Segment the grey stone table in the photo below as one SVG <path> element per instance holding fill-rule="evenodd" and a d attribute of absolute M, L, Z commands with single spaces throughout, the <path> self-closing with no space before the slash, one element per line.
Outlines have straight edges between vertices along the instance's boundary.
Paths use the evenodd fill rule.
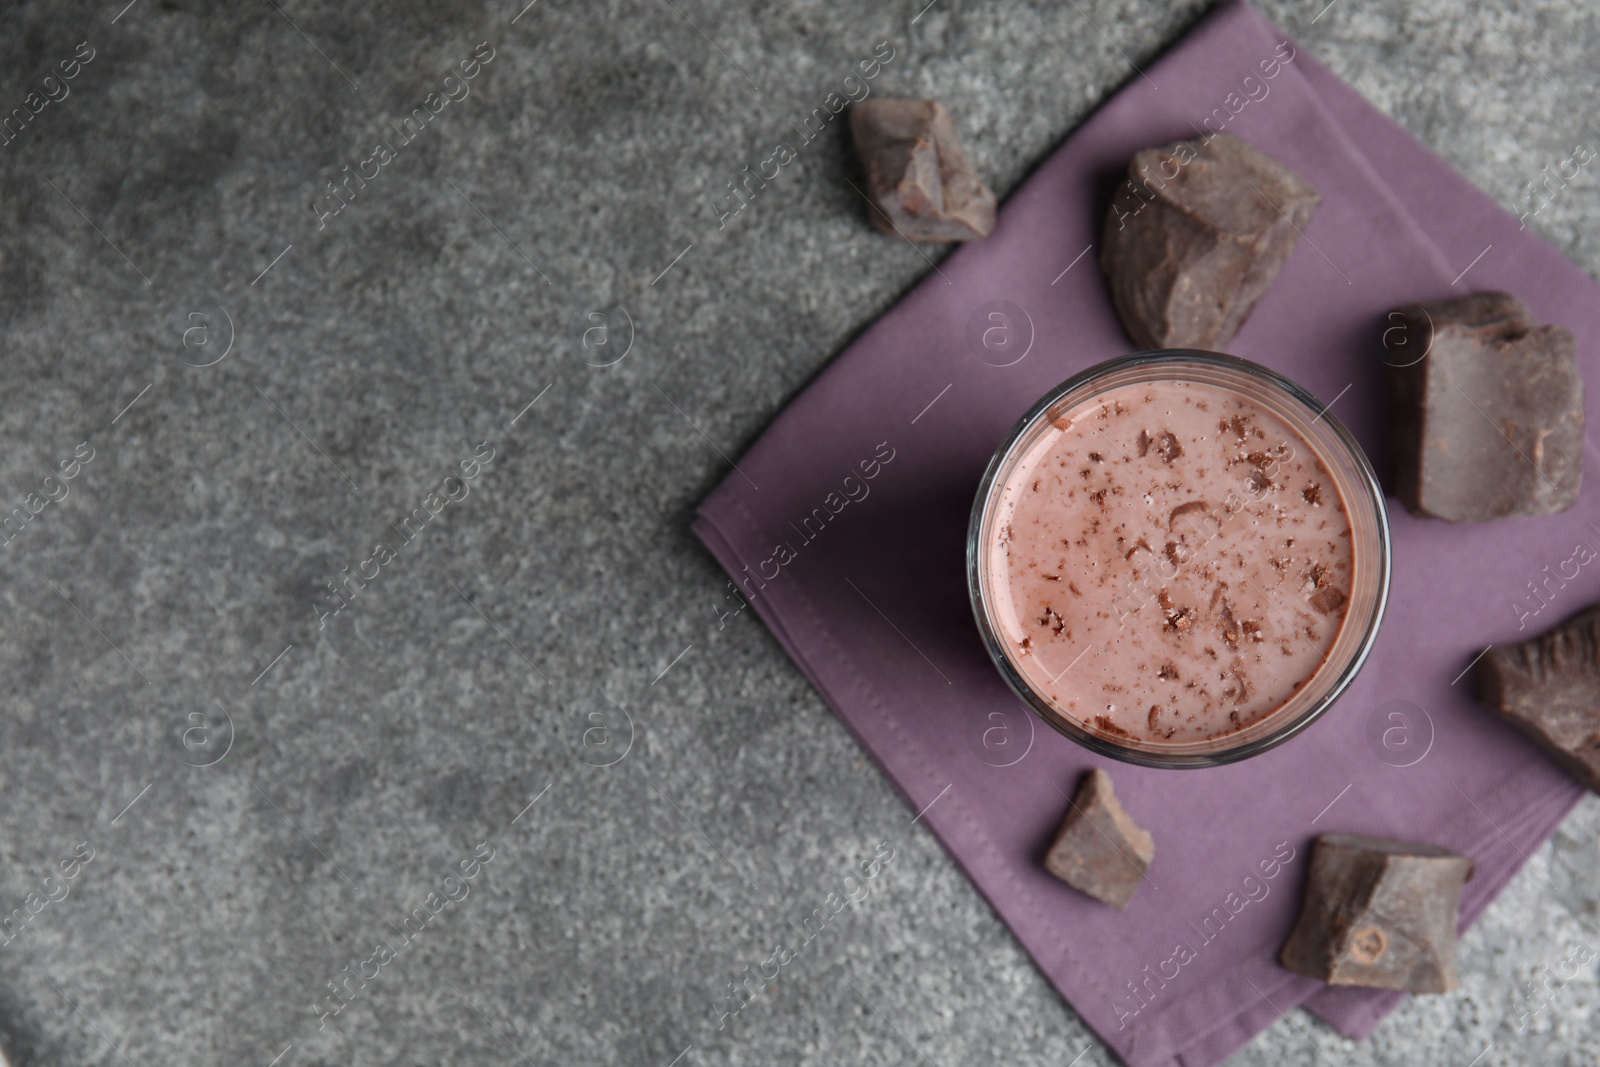
<path fill-rule="evenodd" d="M 718 228 L 727 187 L 884 40 L 896 50 L 874 91 L 946 100 L 980 170 L 1002 196 L 1101 100 L 1200 17 L 1201 3 L 920 0 L 854 12 L 814 0 L 750 6 L 716 0 L 558 0 L 345 5 L 309 0 L 10 3 L 0 15 L 0 108 L 25 108 L 0 147 L 0 488 L 10 520 L 1 557 L 0 1028 L 17 1064 L 928 1064 L 1112 1062 L 922 826 L 910 827 L 874 890 L 741 1016 L 719 1026 L 718 998 L 909 812 L 751 614 L 725 615 L 725 579 L 686 529 L 694 505 L 817 368 L 929 268 L 918 252 L 869 228 L 838 130 Z M 1596 14 L 1561 1 L 1272 3 L 1271 14 L 1332 68 L 1510 207 L 1579 140 L 1595 143 Z M 1564 985 L 1544 979 L 1600 905 L 1600 803 L 1589 799 L 1465 939 L 1459 993 L 1409 1002 L 1360 1047 L 1296 1011 L 1237 1057 L 1240 1064 L 1580 1064 L 1599 1060 L 1600 994 L 1592 965 Z M 1593 274 L 1599 270 L 1597 177 L 1586 170 L 1530 223 Z M 421 106 L 409 144 L 373 150 Z"/>

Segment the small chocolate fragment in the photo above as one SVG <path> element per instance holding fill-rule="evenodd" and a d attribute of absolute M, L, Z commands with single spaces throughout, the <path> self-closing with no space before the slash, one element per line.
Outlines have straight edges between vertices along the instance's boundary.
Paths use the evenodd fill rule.
<path fill-rule="evenodd" d="M 1320 204 L 1321 197 L 1306 181 L 1273 158 L 1234 135 L 1224 132 L 1202 139 L 1142 150 L 1131 160 L 1127 180 L 1118 187 L 1108 215 L 1101 257 L 1118 314 L 1133 341 L 1142 348 L 1221 349 L 1231 341 L 1280 271 Z"/>
<path fill-rule="evenodd" d="M 875 225 L 885 233 L 923 242 L 971 241 L 984 238 L 994 229 L 996 199 L 979 178 L 961 145 L 950 112 L 937 101 L 914 99 L 870 99 L 853 105 L 849 116 L 853 140 L 863 164 L 874 209 L 871 213 Z"/>
<path fill-rule="evenodd" d="M 1584 425 L 1583 388 L 1572 335 L 1562 327 L 1537 324 L 1526 305 L 1504 292 L 1485 292 L 1441 302 L 1403 307 L 1388 314 L 1384 340 L 1394 415 L 1396 493 L 1412 514 L 1455 522 L 1475 522 L 1564 511 L 1575 502 L 1580 488 Z"/>
<path fill-rule="evenodd" d="M 1600 794 L 1600 605 L 1592 606 L 1542 635 L 1518 645 L 1492 648 L 1483 656 L 1477 680 L 1479 698 L 1553 754 L 1577 779 Z"/>
<path fill-rule="evenodd" d="M 1279 956 L 1285 969 L 1333 984 L 1403 990 L 1413 993 L 1444 993 L 1457 987 L 1455 949 L 1462 886 L 1474 874 L 1471 859 L 1441 847 L 1345 834 L 1323 834 L 1315 840 L 1303 907 L 1297 924 Z"/>
<path fill-rule="evenodd" d="M 1058 879 L 1103 902 L 1124 910 L 1154 858 L 1154 844 L 1152 836 L 1133 821 L 1117 801 L 1109 774 L 1097 768 L 1084 777 L 1045 860 L 1045 867 Z"/>
<path fill-rule="evenodd" d="M 1209 513 L 1209 506 L 1204 500 L 1194 500 L 1178 506 L 1170 511 L 1168 523 L 1169 531 L 1177 531 L 1180 521 L 1189 516 L 1198 513 L 1204 515 Z M 1190 528 L 1199 523 L 1200 519 L 1190 519 L 1185 525 Z"/>
<path fill-rule="evenodd" d="M 1319 590 L 1308 598 L 1308 602 L 1318 613 L 1327 616 L 1337 611 L 1346 603 L 1347 595 L 1341 590 L 1334 587 L 1327 587 Z"/>

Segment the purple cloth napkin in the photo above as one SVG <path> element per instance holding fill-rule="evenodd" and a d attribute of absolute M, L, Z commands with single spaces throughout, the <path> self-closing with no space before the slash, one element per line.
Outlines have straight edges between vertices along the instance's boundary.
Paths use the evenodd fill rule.
<path fill-rule="evenodd" d="M 1485 645 L 1521 641 L 1600 596 L 1600 567 L 1585 567 L 1534 617 L 1527 584 L 1572 557 L 1577 543 L 1599 551 L 1600 455 L 1586 446 L 1590 478 L 1576 507 L 1557 516 L 1460 526 L 1412 518 L 1392 498 L 1395 566 L 1389 614 L 1369 663 L 1343 699 L 1306 733 L 1264 756 L 1215 770 L 1161 771 L 1103 761 L 1030 719 L 985 656 L 969 610 L 963 555 L 968 516 L 981 472 L 1013 421 L 1044 391 L 1081 368 L 1130 351 L 1097 265 L 1096 245 L 1110 192 L 1135 150 L 1227 126 L 1309 179 L 1325 200 L 1285 269 L 1230 349 L 1288 375 L 1325 399 L 1383 469 L 1386 451 L 1379 341 L 1391 306 L 1499 287 L 1523 296 L 1540 319 L 1572 330 L 1592 389 L 1600 382 L 1596 284 L 1329 73 L 1245 2 L 1227 3 L 1085 123 L 1008 199 L 992 237 L 955 253 L 841 355 L 785 411 L 702 506 L 695 528 L 812 683 L 882 766 L 1075 1009 L 1130 1065 L 1216 1065 L 1294 1005 L 1304 1005 L 1350 1037 L 1366 1037 L 1401 995 L 1330 987 L 1282 970 L 1275 957 L 1299 909 L 1312 836 L 1327 830 L 1382 835 L 1445 845 L 1473 857 L 1478 868 L 1463 897 L 1464 922 L 1472 922 L 1573 805 L 1581 791 L 1556 765 L 1473 701 L 1466 667 Z M 1126 808 L 1158 841 L 1154 864 L 1126 913 L 1095 902 L 1049 877 L 1040 863 L 1080 775 L 1097 764 L 1111 770 Z M 992 301 L 1011 301 L 1030 349 L 1009 367 L 969 344 L 969 323 Z"/>

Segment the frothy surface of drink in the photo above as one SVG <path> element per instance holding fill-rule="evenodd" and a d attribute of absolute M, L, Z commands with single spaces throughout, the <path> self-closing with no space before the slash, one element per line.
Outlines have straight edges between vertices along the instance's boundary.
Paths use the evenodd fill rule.
<path fill-rule="evenodd" d="M 1065 413 L 1018 460 L 1002 488 L 987 553 L 995 622 L 1013 664 L 1052 705 L 1100 734 L 1155 743 L 1197 742 L 1235 733 L 1273 713 L 1307 685 L 1324 663 L 1344 620 L 1352 579 L 1351 526 L 1336 484 L 1310 444 L 1279 417 L 1249 398 L 1215 384 L 1169 380 L 1117 387 Z"/>

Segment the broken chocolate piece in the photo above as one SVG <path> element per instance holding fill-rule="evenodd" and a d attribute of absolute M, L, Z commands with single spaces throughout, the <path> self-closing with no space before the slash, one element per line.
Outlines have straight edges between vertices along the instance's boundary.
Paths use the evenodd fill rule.
<path fill-rule="evenodd" d="M 1130 337 L 1142 348 L 1191 348 L 1217 350 L 1229 344 L 1278 274 L 1318 208 L 1322 198 L 1304 179 L 1240 138 L 1226 132 L 1138 152 L 1129 165 L 1128 179 L 1117 188 L 1107 220 L 1101 258 L 1116 309 Z"/>
<path fill-rule="evenodd" d="M 1390 390 L 1394 404 L 1396 493 L 1411 513 L 1457 523 L 1560 512 L 1572 506 L 1580 489 L 1584 426 L 1583 388 L 1572 335 L 1559 326 L 1539 325 L 1522 301 L 1504 292 L 1487 292 L 1441 302 L 1404 307 L 1390 313 L 1384 336 Z"/>
<path fill-rule="evenodd" d="M 1542 635 L 1515 646 L 1491 648 L 1483 657 L 1477 678 L 1479 699 L 1504 714 L 1506 719 L 1548 750 L 1580 781 L 1600 794 L 1600 605 L 1592 606 Z"/>
<path fill-rule="evenodd" d="M 970 241 L 984 238 L 994 229 L 996 199 L 977 175 L 961 144 L 949 111 L 936 101 L 915 99 L 871 99 L 853 105 L 850 114 L 852 136 L 866 174 L 874 224 L 883 232 L 922 242 Z"/>
<path fill-rule="evenodd" d="M 1176 531 L 1180 522 L 1188 516 L 1198 513 L 1204 515 L 1209 513 L 1209 506 L 1204 500 L 1195 500 L 1180 505 L 1172 509 L 1169 515 L 1168 524 L 1169 531 Z M 1190 519 L 1186 525 L 1191 528 L 1195 527 L 1201 520 L 1197 519 Z"/>
<path fill-rule="evenodd" d="M 1413 993 L 1444 993 L 1457 987 L 1455 951 L 1462 885 L 1473 876 L 1473 861 L 1441 847 L 1345 834 L 1323 834 L 1315 840 L 1303 907 L 1298 922 L 1280 953 L 1284 968 L 1332 984 L 1403 990 Z"/>
<path fill-rule="evenodd" d="M 1052 875 L 1090 896 L 1124 910 L 1154 858 L 1154 844 L 1152 836 L 1133 821 L 1117 801 L 1109 774 L 1097 768 L 1085 776 L 1045 859 L 1045 865 Z"/>
<path fill-rule="evenodd" d="M 1341 590 L 1334 587 L 1328 587 L 1319 590 L 1308 598 L 1308 603 L 1320 614 L 1325 616 L 1334 613 L 1346 603 L 1347 595 Z"/>

